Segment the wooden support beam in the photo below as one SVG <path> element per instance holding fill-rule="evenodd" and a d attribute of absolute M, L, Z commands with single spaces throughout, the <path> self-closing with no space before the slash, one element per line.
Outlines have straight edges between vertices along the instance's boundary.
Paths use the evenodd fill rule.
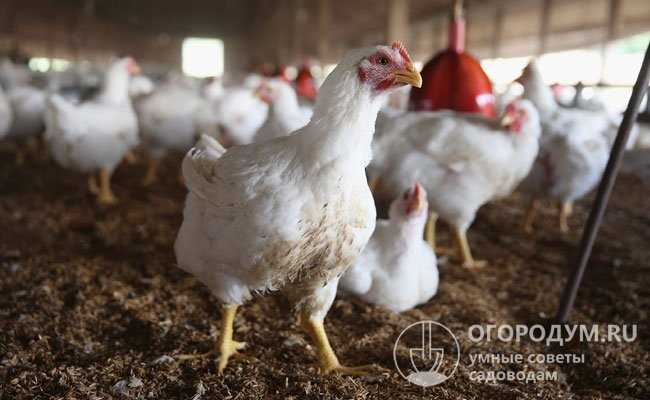
<path fill-rule="evenodd" d="M 386 42 L 390 43 L 396 40 L 402 41 L 406 43 L 410 40 L 409 21 L 409 0 L 388 0 L 387 30 L 386 35 Z"/>
<path fill-rule="evenodd" d="M 543 0 L 541 7 L 541 21 L 539 35 L 539 45 L 537 55 L 541 55 L 545 53 L 547 49 L 548 39 L 550 32 L 550 21 L 551 11 L 553 4 L 552 0 Z"/>
<path fill-rule="evenodd" d="M 331 0 L 319 0 L 318 19 L 319 23 L 318 28 L 319 33 L 317 46 L 318 56 L 322 63 L 330 61 L 330 31 L 331 9 Z"/>
<path fill-rule="evenodd" d="M 601 45 L 601 57 L 600 82 L 603 82 L 609 56 L 609 45 L 618 35 L 621 16 L 621 0 L 609 0 L 609 8 L 607 30 L 607 34 Z"/>
<path fill-rule="evenodd" d="M 497 6 L 495 10 L 494 23 L 494 29 L 492 42 L 491 57 L 496 58 L 500 55 L 503 34 L 504 10 L 502 6 Z"/>
<path fill-rule="evenodd" d="M 291 25 L 293 29 L 291 37 L 292 47 L 292 52 L 291 57 L 293 63 L 299 63 L 303 61 L 304 55 L 303 33 L 305 29 L 305 24 L 307 16 L 307 11 L 302 0 L 293 0 L 291 10 L 291 19 L 292 17 Z"/>

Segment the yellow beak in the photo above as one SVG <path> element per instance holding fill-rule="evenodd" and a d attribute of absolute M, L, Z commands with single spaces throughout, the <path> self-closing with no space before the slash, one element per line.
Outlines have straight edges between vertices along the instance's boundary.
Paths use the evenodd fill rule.
<path fill-rule="evenodd" d="M 271 100 L 269 92 L 269 87 L 264 84 L 262 84 L 255 90 L 254 95 L 262 101 L 270 105 L 271 101 Z"/>
<path fill-rule="evenodd" d="M 408 84 L 418 88 L 422 87 L 422 78 L 419 72 L 418 73 L 412 65 L 408 65 L 406 69 L 400 70 L 394 72 L 394 80 L 398 83 Z"/>
<path fill-rule="evenodd" d="M 502 118 L 500 122 L 502 127 L 507 127 L 511 125 L 515 120 L 515 118 L 512 114 L 508 113 L 506 113 Z"/>

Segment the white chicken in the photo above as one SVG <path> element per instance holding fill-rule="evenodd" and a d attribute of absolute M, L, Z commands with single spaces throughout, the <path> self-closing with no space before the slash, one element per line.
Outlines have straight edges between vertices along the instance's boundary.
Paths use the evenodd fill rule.
<path fill-rule="evenodd" d="M 208 101 L 213 102 L 219 101 L 225 93 L 225 91 L 222 80 L 216 77 L 202 87 L 202 94 Z"/>
<path fill-rule="evenodd" d="M 549 198 L 556 201 L 560 204 L 559 225 L 562 232 L 569 232 L 568 219 L 572 212 L 572 203 L 590 192 L 598 183 L 606 166 L 609 156 L 609 145 L 605 137 L 594 133 L 587 121 L 579 121 L 575 120 L 572 126 L 568 124 L 564 125 L 567 130 L 565 135 L 559 132 L 548 132 L 543 135 L 540 142 L 540 152 L 529 174 L 521 184 L 519 189 L 522 194 L 530 197 L 530 202 L 523 221 L 524 232 L 532 233 L 534 228 L 534 220 L 540 204 L 539 199 Z"/>
<path fill-rule="evenodd" d="M 149 95 L 154 91 L 156 86 L 152 79 L 144 75 L 138 75 L 132 77 L 129 84 L 129 96 L 134 100 L 142 98 Z"/>
<path fill-rule="evenodd" d="M 313 117 L 307 125 L 291 135 L 264 142 L 225 149 L 215 140 L 203 135 L 200 144 L 188 153 L 183 163 L 183 173 L 190 192 L 187 196 L 183 222 L 174 246 L 179 267 L 191 273 L 210 288 L 213 294 L 225 304 L 218 346 L 220 352 L 219 371 L 223 370 L 231 356 L 245 345 L 233 340 L 232 324 L 237 308 L 257 292 L 281 289 L 294 305 L 301 325 L 309 332 L 316 346 L 322 372 L 362 373 L 363 370 L 341 366 L 324 331 L 323 321 L 335 297 L 339 277 L 355 261 L 374 230 L 376 209 L 363 171 L 371 156 L 371 142 L 377 113 L 389 92 L 405 84 L 421 85 L 421 78 L 402 45 L 397 42 L 391 46 L 378 46 L 350 51 L 327 78 L 318 94 Z"/>
<path fill-rule="evenodd" d="M 423 238 L 423 233 L 427 219 L 428 212 L 427 193 L 417 182 L 413 187 L 392 202 L 389 211 L 389 220 L 378 220 L 373 235 L 354 265 L 341 278 L 339 287 L 344 291 L 358 296 L 367 302 L 380 305 L 396 312 L 406 311 L 426 302 L 437 293 L 439 277 L 436 256 L 430 245 Z"/>
<path fill-rule="evenodd" d="M 392 151 L 393 141 L 409 126 L 419 120 L 430 117 L 430 113 L 418 112 L 409 112 L 397 110 L 388 107 L 384 107 L 378 114 L 372 146 L 373 159 L 366 169 L 370 187 L 374 194 L 380 176 L 385 168 Z"/>
<path fill-rule="evenodd" d="M 9 102 L 5 95 L 4 91 L 0 85 L 0 138 L 4 137 L 8 132 L 12 122 L 13 118 L 11 107 Z"/>
<path fill-rule="evenodd" d="M 523 71 L 520 77 L 516 81 L 522 84 L 524 88 L 523 97 L 531 101 L 538 109 L 543 135 L 559 133 L 567 134 L 577 127 L 588 124 L 593 133 L 603 136 L 611 148 L 617 135 L 619 123 L 623 120 L 621 116 L 611 114 L 604 110 L 590 110 L 574 108 L 565 108 L 560 106 L 555 99 L 552 89 L 545 83 L 536 61 L 532 60 Z M 638 129 L 634 128 L 631 133 L 626 148 L 630 149 L 634 147 L 638 134 Z"/>
<path fill-rule="evenodd" d="M 210 134 L 202 129 L 208 129 L 200 120 L 208 104 L 198 93 L 185 87 L 170 83 L 157 88 L 153 93 L 138 103 L 136 107 L 141 137 L 149 158 L 148 168 L 143 183 L 146 187 L 157 180 L 157 170 L 161 159 L 169 151 L 187 152 L 192 146 L 201 133 Z"/>
<path fill-rule="evenodd" d="M 601 112 L 562 108 L 556 103 L 552 91 L 544 82 L 539 69 L 535 61 L 531 61 L 518 80 L 524 87 L 524 97 L 533 102 L 539 110 L 542 127 L 542 135 L 539 154 L 530 174 L 519 188 L 521 192 L 532 197 L 523 222 L 524 230 L 532 233 L 534 220 L 539 204 L 539 198 L 548 198 L 558 201 L 560 205 L 559 222 L 562 232 L 569 231 L 568 219 L 572 212 L 572 203 L 591 191 L 598 184 L 607 162 L 610 148 L 616 136 L 619 118 Z M 633 147 L 639 132 L 635 128 L 630 136 L 628 147 Z"/>
<path fill-rule="evenodd" d="M 254 94 L 254 90 L 246 88 L 233 88 L 228 90 L 216 104 L 215 109 L 216 118 L 219 125 L 219 140 L 224 147 L 229 147 L 233 145 L 242 145 L 251 143 L 254 139 L 258 131 L 264 123 L 268 116 L 269 108 L 259 97 Z"/>
<path fill-rule="evenodd" d="M 501 122 L 475 114 L 458 113 L 450 111 L 422 113 L 404 131 L 385 135 L 383 141 L 391 141 L 383 146 L 383 167 L 378 171 L 380 178 L 375 192 L 378 197 L 392 199 L 401 193 L 406 185 L 418 181 L 426 188 L 431 209 L 453 227 L 463 265 L 468 268 L 484 266 L 485 262 L 474 260 L 465 234 L 480 207 L 487 202 L 509 195 L 528 173 L 537 154 L 540 129 L 538 114 L 534 106 L 528 100 L 518 100 L 508 106 Z"/>
<path fill-rule="evenodd" d="M 253 90 L 257 89 L 262 83 L 265 79 L 263 76 L 256 73 L 250 73 L 244 77 L 242 84 L 242 87 L 245 88 Z"/>
<path fill-rule="evenodd" d="M 45 95 L 42 90 L 30 85 L 31 77 L 30 71 L 25 67 L 13 64 L 10 60 L 3 60 L 0 64 L 0 81 L 6 90 L 5 94 L 10 104 L 13 116 L 11 125 L 8 132 L 7 138 L 23 141 L 31 140 L 42 133 L 44 129 L 44 124 L 43 117 L 45 109 Z M 18 149 L 17 158 L 19 162 L 23 159 L 24 154 L 22 149 Z"/>
<path fill-rule="evenodd" d="M 622 161 L 621 172 L 637 176 L 645 185 L 650 184 L 650 148 L 639 148 L 626 153 Z"/>
<path fill-rule="evenodd" d="M 46 98 L 45 93 L 41 90 L 31 86 L 19 86 L 8 90 L 7 94 L 14 113 L 14 119 L 10 131 L 10 137 L 25 139 L 41 134 L 44 129 L 44 117 Z"/>
<path fill-rule="evenodd" d="M 115 203 L 116 199 L 111 190 L 110 179 L 115 168 L 130 150 L 138 143 L 137 120 L 128 93 L 130 75 L 138 72 L 138 66 L 132 58 L 123 58 L 113 63 L 108 69 L 104 87 L 97 98 L 91 101 L 77 105 L 68 102 L 59 95 L 51 96 L 48 103 L 46 136 L 55 160 L 63 166 L 91 174 L 89 180 L 89 190 L 96 195 L 98 202 L 105 204 Z M 94 174 L 98 169 L 100 181 L 98 186 Z"/>
<path fill-rule="evenodd" d="M 263 126 L 260 128 L 255 137 L 256 142 L 264 141 L 287 135 L 304 126 L 311 118 L 313 112 L 310 107 L 300 106 L 296 92 L 290 84 L 283 80 L 279 79 L 269 79 L 260 85 L 256 92 L 259 97 L 270 106 L 269 114 Z"/>
<path fill-rule="evenodd" d="M 31 80 L 31 71 L 25 66 L 15 64 L 9 59 L 2 59 L 0 62 L 0 86 L 3 86 L 6 90 L 16 87 L 28 85 Z"/>
<path fill-rule="evenodd" d="M 650 148 L 650 123 L 646 122 L 637 122 L 638 130 L 638 137 L 634 148 L 641 149 L 645 149 Z"/>

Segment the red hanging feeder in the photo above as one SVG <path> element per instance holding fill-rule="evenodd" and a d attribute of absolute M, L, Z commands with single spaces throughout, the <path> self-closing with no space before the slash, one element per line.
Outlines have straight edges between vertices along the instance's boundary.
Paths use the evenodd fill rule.
<path fill-rule="evenodd" d="M 411 109 L 417 111 L 430 111 L 444 109 L 450 109 L 456 111 L 481 113 L 489 117 L 496 116 L 495 100 L 492 89 L 492 84 L 479 63 L 475 58 L 464 52 L 465 42 L 465 22 L 462 12 L 462 1 L 457 0 L 455 3 L 449 31 L 449 44 L 448 49 L 441 51 L 428 62 L 422 70 L 423 84 L 421 88 L 412 88 L 409 101 Z"/>

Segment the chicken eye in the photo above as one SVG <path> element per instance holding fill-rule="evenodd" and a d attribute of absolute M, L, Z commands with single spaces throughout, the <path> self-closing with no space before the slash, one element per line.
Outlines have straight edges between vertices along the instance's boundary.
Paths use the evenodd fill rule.
<path fill-rule="evenodd" d="M 379 64 L 382 65 L 387 65 L 388 63 L 388 59 L 384 57 L 380 57 L 378 61 Z"/>

